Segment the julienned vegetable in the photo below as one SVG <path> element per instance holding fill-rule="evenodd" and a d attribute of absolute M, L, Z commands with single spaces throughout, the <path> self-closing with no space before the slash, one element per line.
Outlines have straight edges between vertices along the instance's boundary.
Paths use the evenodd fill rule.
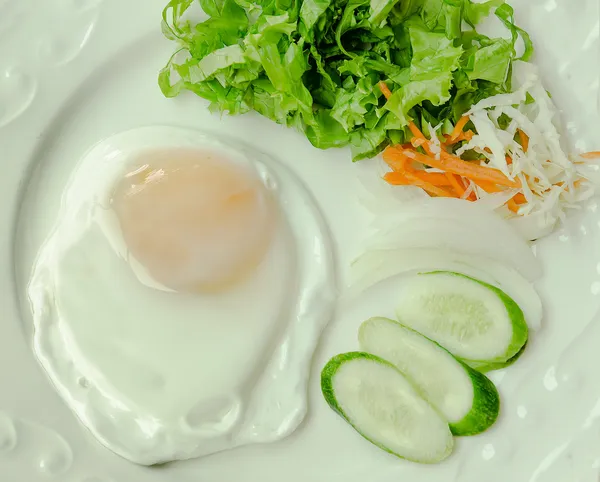
<path fill-rule="evenodd" d="M 434 408 L 420 396 L 411 383 L 390 363 L 369 353 L 353 352 L 338 355 L 331 359 L 324 368 L 321 375 L 321 385 L 323 394 L 327 403 L 365 438 L 382 449 L 396 456 L 423 463 L 434 463 L 442 461 L 451 454 L 454 443 L 448 424 Z"/>
<path fill-rule="evenodd" d="M 393 320 L 378 317 L 369 319 L 362 324 L 359 331 L 359 341 L 361 350 L 378 356 L 390 362 L 412 381 L 424 398 L 440 411 L 449 423 L 453 435 L 473 435 L 483 432 L 492 426 L 498 417 L 500 402 L 498 393 L 493 383 L 484 375 L 454 358 L 449 352 L 433 341 Z"/>
<path fill-rule="evenodd" d="M 413 122 L 409 123 L 412 138 L 406 144 L 390 146 L 384 151 L 383 158 L 391 170 L 383 176 L 390 185 L 416 185 L 431 196 L 460 198 L 472 201 L 495 197 L 502 200 L 498 209 L 505 217 L 522 220 L 513 224 L 529 239 L 536 239 L 551 230 L 567 209 L 580 207 L 581 203 L 592 195 L 599 179 L 592 174 L 596 162 L 594 152 L 570 157 L 561 147 L 558 111 L 543 86 L 536 67 L 526 62 L 515 62 L 512 69 L 514 93 L 494 95 L 478 102 L 457 122 L 452 132 L 444 132 L 443 125 L 423 124 L 427 135 Z M 381 84 L 380 89 L 386 96 L 391 94 Z"/>
<path fill-rule="evenodd" d="M 524 40 L 525 50 L 521 58 L 527 60 L 533 51 L 528 35 L 514 25 L 512 8 L 500 0 L 474 3 L 470 0 L 291 0 L 200 0 L 200 5 L 209 18 L 199 24 L 183 19 L 194 0 L 171 0 L 163 12 L 163 33 L 178 43 L 179 49 L 160 73 L 159 84 L 164 94 L 170 98 L 187 89 L 209 100 L 212 110 L 238 114 L 254 110 L 278 123 L 298 128 L 318 149 L 350 145 L 354 160 L 372 157 L 388 146 L 408 143 L 414 136 L 409 127 L 414 123 L 427 133 L 427 126 L 437 126 L 455 142 L 469 140 L 469 131 L 462 133 L 463 115 L 480 100 L 511 91 L 509 72 L 516 57 L 515 44 L 519 36 Z M 488 37 L 475 30 L 476 24 L 493 11 L 513 34 L 510 40 Z M 410 173 L 406 182 L 417 183 L 438 195 L 461 187 L 458 178 L 448 177 L 448 187 Z"/>
<path fill-rule="evenodd" d="M 433 272 L 420 275 L 401 292 L 398 301 L 397 316 L 400 322 L 416 330 L 435 341 L 466 363 L 483 371 L 506 364 L 522 349 L 528 338 L 528 328 L 521 310 L 517 304 L 503 292 L 495 287 L 461 274 L 449 272 Z"/>

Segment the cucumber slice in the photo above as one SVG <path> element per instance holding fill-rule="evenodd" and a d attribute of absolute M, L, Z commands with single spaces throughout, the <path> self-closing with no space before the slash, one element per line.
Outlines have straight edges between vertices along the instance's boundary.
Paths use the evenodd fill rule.
<path fill-rule="evenodd" d="M 455 272 L 432 272 L 418 275 L 401 293 L 396 313 L 399 321 L 438 343 L 466 363 L 473 366 L 480 366 L 504 364 L 520 351 L 528 339 L 528 328 L 521 309 L 511 298 L 498 288 L 470 277 Z"/>
<path fill-rule="evenodd" d="M 453 435 L 473 435 L 483 432 L 493 425 L 497 419 L 499 411 L 499 396 L 495 386 L 486 376 L 454 358 L 449 352 L 433 341 L 393 320 L 377 317 L 364 321 L 359 330 L 359 341 L 361 350 L 375 355 L 390 362 L 411 380 L 423 397 L 439 410 L 449 422 Z"/>
<path fill-rule="evenodd" d="M 360 352 L 352 352 L 339 355 L 331 359 L 324 368 L 321 375 L 321 387 L 325 399 L 332 409 L 340 415 L 360 434 L 369 441 L 384 450 L 398 457 L 422 463 L 437 463 L 448 457 L 452 451 L 454 442 L 448 424 L 434 408 L 420 396 L 413 386 L 392 364 L 373 355 Z"/>
<path fill-rule="evenodd" d="M 521 357 L 525 350 L 527 346 L 527 341 L 517 354 L 512 357 L 506 361 L 502 362 L 487 362 L 468 360 L 464 360 L 470 367 L 482 373 L 487 373 L 491 371 L 503 369 L 508 367 L 512 365 Z"/>

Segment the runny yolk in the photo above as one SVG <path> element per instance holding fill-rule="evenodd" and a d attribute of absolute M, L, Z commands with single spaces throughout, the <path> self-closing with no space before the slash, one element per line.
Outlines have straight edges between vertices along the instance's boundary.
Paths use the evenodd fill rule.
<path fill-rule="evenodd" d="M 112 196 L 111 203 L 119 221 L 124 240 L 132 256 L 143 265 L 156 281 L 176 291 L 196 292 L 219 291 L 247 277 L 263 259 L 272 240 L 276 219 L 274 206 L 265 187 L 256 174 L 227 160 L 220 159 L 210 152 L 183 151 L 177 152 L 153 152 L 139 162 L 118 182 Z"/>

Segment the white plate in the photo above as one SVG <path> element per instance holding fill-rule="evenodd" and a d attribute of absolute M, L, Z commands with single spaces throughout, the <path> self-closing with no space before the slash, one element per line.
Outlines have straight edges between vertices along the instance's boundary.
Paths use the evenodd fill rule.
<path fill-rule="evenodd" d="M 535 246 L 546 273 L 538 285 L 545 307 L 544 329 L 532 339 L 525 356 L 512 369 L 494 374 L 503 398 L 503 413 L 495 428 L 482 436 L 459 440 L 457 452 L 444 464 L 433 467 L 419 466 L 390 457 L 364 441 L 327 408 L 319 393 L 318 372 L 330 355 L 356 348 L 355 329 L 363 318 L 387 311 L 375 304 L 373 294 L 341 307 L 315 357 L 310 387 L 310 411 L 306 421 L 294 435 L 276 444 L 247 447 L 202 459 L 155 468 L 138 467 L 105 450 L 82 428 L 49 384 L 32 353 L 30 320 L 23 294 L 32 259 L 56 213 L 60 198 L 47 205 L 37 231 L 23 230 L 37 194 L 26 189 L 32 174 L 53 182 L 65 181 L 71 167 L 89 146 L 112 133 L 141 125 L 168 124 L 196 127 L 212 132 L 229 134 L 282 160 L 302 177 L 321 204 L 337 244 L 337 255 L 342 278 L 362 232 L 355 220 L 354 167 L 346 150 L 318 151 L 294 131 L 282 128 L 254 114 L 220 118 L 209 113 L 204 102 L 190 94 L 171 101 L 162 97 L 155 81 L 173 46 L 161 37 L 159 22 L 164 0 L 0 0 L 0 305 L 0 471 L 2 482 L 62 481 L 131 482 L 173 481 L 248 482 L 384 482 L 401 480 L 474 482 L 479 481 L 597 481 L 600 468 L 600 387 L 598 379 L 600 328 L 600 214 L 594 199 L 565 229 Z M 598 0 L 514 0 L 519 23 L 531 32 L 538 49 L 536 59 L 562 112 L 572 145 L 579 149 L 598 149 L 600 41 Z"/>

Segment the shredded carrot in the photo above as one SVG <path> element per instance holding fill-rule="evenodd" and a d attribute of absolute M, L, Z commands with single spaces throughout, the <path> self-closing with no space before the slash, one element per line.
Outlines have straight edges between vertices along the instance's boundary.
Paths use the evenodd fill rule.
<path fill-rule="evenodd" d="M 455 142 L 461 133 L 462 133 L 464 128 L 469 121 L 470 120 L 468 116 L 463 116 L 456 124 L 452 133 L 450 136 L 450 141 L 454 142 L 454 140 Z"/>
<path fill-rule="evenodd" d="M 459 181 L 464 188 L 465 188 L 465 193 L 470 184 L 471 181 L 465 178 L 458 176 L 457 176 Z M 466 197 L 467 200 L 472 201 L 477 201 L 478 198 L 476 193 L 475 190 L 471 190 L 470 194 Z"/>
<path fill-rule="evenodd" d="M 443 188 L 434 185 L 426 181 L 422 180 L 411 172 L 406 172 L 402 173 L 396 172 L 389 172 L 384 175 L 384 180 L 390 184 L 394 185 L 403 185 L 410 184 L 421 188 L 430 194 L 440 197 L 456 197 L 450 192 Z"/>
<path fill-rule="evenodd" d="M 588 159 L 591 159 L 600 158 L 600 151 L 593 151 L 589 152 L 580 154 L 580 158 L 581 157 Z"/>
<path fill-rule="evenodd" d="M 450 181 L 444 173 L 432 173 L 418 170 L 414 170 L 409 172 L 413 175 L 424 181 L 429 182 L 437 186 L 447 187 L 452 185 Z"/>
<path fill-rule="evenodd" d="M 525 132 L 520 129 L 518 129 L 518 133 L 521 145 L 524 152 L 528 152 L 529 142 L 529 138 Z"/>
<path fill-rule="evenodd" d="M 411 144 L 415 147 L 423 147 L 427 154 L 434 157 L 434 154 L 430 147 L 429 141 L 412 120 L 408 126 L 414 136 L 411 140 Z"/>
<path fill-rule="evenodd" d="M 403 153 L 403 152 L 397 149 L 386 149 L 383 153 L 383 159 L 388 165 L 391 168 L 395 171 L 403 172 L 408 168 L 407 163 L 409 162 L 407 157 Z"/>
<path fill-rule="evenodd" d="M 386 99 L 388 99 L 392 96 L 392 92 L 391 91 L 385 83 L 384 81 L 380 81 L 378 84 L 382 94 L 383 94 Z"/>
<path fill-rule="evenodd" d="M 519 210 L 519 205 L 513 200 L 515 199 L 510 199 L 506 204 L 509 210 L 516 214 Z"/>
<path fill-rule="evenodd" d="M 579 178 L 573 182 L 573 186 L 574 188 L 578 188 L 586 179 L 582 178 Z M 564 186 L 565 183 L 561 181 L 554 184 L 553 186 L 556 186 L 560 187 Z M 569 187 L 566 187 L 565 190 L 567 192 L 569 191 Z M 544 192 L 548 192 L 552 189 L 550 188 L 546 190 Z"/>
<path fill-rule="evenodd" d="M 494 168 L 478 165 L 468 161 L 464 161 L 458 157 L 446 152 L 441 152 L 441 160 L 447 163 L 461 171 L 455 173 L 472 180 L 475 178 L 486 180 L 510 187 L 521 188 L 521 183 L 518 179 L 514 181 L 505 176 L 502 172 Z"/>
<path fill-rule="evenodd" d="M 465 189 L 459 181 L 458 182 L 459 177 L 454 174 L 447 172 L 446 171 L 445 175 L 453 189 L 457 195 L 458 197 L 462 197 L 465 192 Z"/>
<path fill-rule="evenodd" d="M 451 186 L 451 184 L 445 173 L 432 173 L 413 169 L 410 165 L 410 161 L 400 150 L 390 149 L 383 152 L 383 158 L 386 163 L 393 171 L 403 173 L 409 171 L 415 176 L 422 180 L 438 186 Z"/>
<path fill-rule="evenodd" d="M 411 140 L 411 146 L 416 148 L 417 147 L 423 146 L 427 141 L 426 140 L 421 138 L 413 137 Z"/>
<path fill-rule="evenodd" d="M 428 141 L 424 135 L 421 131 L 413 121 L 411 121 L 408 125 L 408 126 L 414 137 L 421 139 L 424 141 Z"/>
<path fill-rule="evenodd" d="M 403 150 L 404 155 L 415 160 L 420 163 L 462 176 L 472 180 L 482 180 L 510 187 L 520 187 L 520 182 L 510 180 L 501 172 L 496 169 L 485 166 L 477 165 L 463 160 L 458 157 L 442 151 L 439 160 L 432 156 L 424 155 L 415 151 Z"/>
<path fill-rule="evenodd" d="M 407 171 L 413 176 L 423 181 L 439 187 L 451 187 L 450 181 L 447 178 L 443 173 L 430 173 L 423 171 L 417 170 L 412 171 Z M 413 184 L 405 177 L 406 171 L 394 171 L 386 174 L 393 174 L 397 173 L 402 175 L 400 176 L 392 176 L 391 180 L 394 180 L 394 184 L 404 184 L 408 185 Z"/>
<path fill-rule="evenodd" d="M 512 211 L 511 206 L 514 208 L 516 205 L 517 212 L 519 207 L 518 205 L 527 203 L 525 196 L 521 193 L 516 193 L 507 203 L 507 205 Z M 474 181 L 478 186 L 488 193 L 495 193 L 502 192 L 502 189 L 496 185 L 482 181 Z"/>
<path fill-rule="evenodd" d="M 527 202 L 527 200 L 524 194 L 522 193 L 518 193 L 511 199 L 517 204 L 526 204 Z"/>
<path fill-rule="evenodd" d="M 448 147 L 462 141 L 469 141 L 473 138 L 474 134 L 472 130 L 467 130 L 469 131 L 461 132 L 458 136 L 458 137 L 453 140 L 451 140 L 451 136 L 450 135 L 446 135 L 444 136 L 446 140 L 445 143 Z"/>
<path fill-rule="evenodd" d="M 478 197 L 476 192 L 469 188 L 471 182 L 488 193 L 498 193 L 507 188 L 521 188 L 521 180 L 512 180 L 499 170 L 476 162 L 466 161 L 448 151 L 450 146 L 458 142 L 471 140 L 474 135 L 473 130 L 463 131 L 469 120 L 465 115 L 457 123 L 451 135 L 445 135 L 441 151 L 434 154 L 432 141 L 425 136 L 415 123 L 411 121 L 408 126 L 413 136 L 409 144 L 388 147 L 383 154 L 384 159 L 393 171 L 385 174 L 384 178 L 389 184 L 418 186 L 432 196 L 465 198 L 470 201 L 476 201 Z M 520 205 L 528 203 L 523 193 L 517 193 L 505 204 L 512 212 L 518 213 Z M 441 170 L 442 172 L 429 172 L 415 168 L 415 163 Z M 519 130 L 520 139 L 525 150 L 528 146 L 528 137 Z M 505 156 L 508 165 L 513 163 L 511 156 Z M 422 148 L 426 154 L 421 153 L 417 148 Z M 599 151 L 596 157 L 600 157 Z M 467 190 L 471 191 L 467 196 Z"/>
<path fill-rule="evenodd" d="M 489 193 L 495 193 L 500 192 L 503 190 L 494 184 L 489 182 L 478 180 L 473 180 L 474 183 L 486 192 Z"/>

